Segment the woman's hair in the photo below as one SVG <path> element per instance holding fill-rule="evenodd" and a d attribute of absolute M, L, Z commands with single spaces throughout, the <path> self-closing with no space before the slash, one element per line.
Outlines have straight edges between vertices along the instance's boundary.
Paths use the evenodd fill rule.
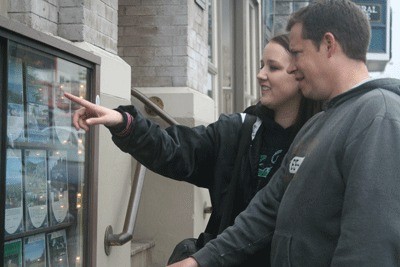
<path fill-rule="evenodd" d="M 286 50 L 289 52 L 290 51 L 289 44 L 289 34 L 287 33 L 283 34 L 282 34 L 274 36 L 269 42 L 274 42 L 280 45 Z"/>
<path fill-rule="evenodd" d="M 309 119 L 314 115 L 322 110 L 322 101 L 318 101 L 306 98 L 303 96 L 301 100 L 299 109 L 297 117 L 294 125 L 293 125 L 296 132 L 306 123 L 308 119 Z M 269 42 L 272 42 L 276 43 L 280 45 L 286 50 L 290 53 L 289 40 L 289 34 L 287 33 L 283 33 L 285 34 L 280 34 L 273 37 Z"/>

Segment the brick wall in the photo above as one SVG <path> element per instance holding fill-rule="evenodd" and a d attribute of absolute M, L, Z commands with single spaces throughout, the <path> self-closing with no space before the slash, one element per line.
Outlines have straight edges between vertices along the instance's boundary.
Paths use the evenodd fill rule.
<path fill-rule="evenodd" d="M 275 15 L 274 30 L 275 34 L 286 32 L 286 28 L 287 22 L 291 13 L 297 10 L 302 7 L 308 5 L 309 1 L 310 0 L 287 1 L 289 0 L 276 0 L 275 5 Z"/>
<path fill-rule="evenodd" d="M 118 52 L 121 57 L 132 66 L 132 86 L 141 87 L 188 87 L 205 93 L 207 77 L 207 14 L 192 1 L 182 0 L 148 0 L 144 1 L 134 0 L 119 0 L 119 23 Z"/>
<path fill-rule="evenodd" d="M 59 36 L 72 41 L 85 41 L 95 45 L 109 52 L 116 54 L 117 52 L 118 30 L 118 0 L 59 0 L 59 9 L 60 13 L 59 24 Z"/>
<path fill-rule="evenodd" d="M 41 31 L 50 33 L 57 36 L 58 9 L 58 5 L 57 0 L 39 0 L 35 1 L 27 0 L 13 0 L 8 2 L 8 15 L 10 19 L 18 21 L 34 29 Z"/>
<path fill-rule="evenodd" d="M 206 84 L 207 86 L 208 62 L 208 18 L 207 14 L 205 10 L 204 11 L 195 4 L 195 1 L 187 1 L 190 2 L 189 7 L 189 23 L 188 46 L 188 54 L 189 58 L 188 71 L 188 86 L 194 88 L 203 93 L 207 92 Z"/>
<path fill-rule="evenodd" d="M 17 0 L 11 0 L 8 5 L 8 18 L 21 22 L 34 29 L 56 35 L 71 41 L 76 41 L 80 42 L 84 41 L 99 47 L 109 52 L 117 54 L 118 26 L 118 0 Z"/>

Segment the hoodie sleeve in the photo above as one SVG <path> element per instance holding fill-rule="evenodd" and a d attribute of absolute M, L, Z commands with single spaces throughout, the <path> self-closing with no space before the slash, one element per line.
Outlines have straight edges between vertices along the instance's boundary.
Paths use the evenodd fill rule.
<path fill-rule="evenodd" d="M 129 153 L 142 164 L 151 170 L 159 174 L 176 180 L 185 181 L 201 187 L 210 188 L 214 178 L 214 169 L 217 162 L 217 151 L 221 146 L 221 140 L 227 138 L 232 135 L 233 129 L 240 128 L 241 123 L 239 115 L 221 116 L 218 121 L 207 126 L 188 127 L 183 125 L 176 125 L 163 129 L 158 124 L 147 119 L 133 106 L 121 106 L 116 109 L 122 113 L 127 113 L 131 115 L 133 119 L 128 128 L 126 123 L 117 129 L 110 129 L 114 143 L 123 151 Z M 124 134 L 121 134 L 121 129 Z"/>
<path fill-rule="evenodd" d="M 400 148 L 400 131 L 399 108 L 395 108 L 395 113 L 387 110 L 385 114 L 379 115 L 361 132 L 351 139 L 345 148 L 343 160 L 343 177 L 345 185 L 344 198 L 341 221 L 340 235 L 332 261 L 331 266 L 397 266 L 400 261 L 399 253 L 400 249 L 400 164 L 399 156 Z"/>
<path fill-rule="evenodd" d="M 271 243 L 275 228 L 276 218 L 280 203 L 292 175 L 288 175 L 285 167 L 281 167 L 272 178 L 269 184 L 258 192 L 244 211 L 236 217 L 234 225 L 228 228 L 215 239 L 206 244 L 206 246 L 193 255 L 195 259 L 201 267 L 212 266 L 236 266 L 252 255 L 266 247 Z M 282 166 L 288 165 L 284 163 Z"/>

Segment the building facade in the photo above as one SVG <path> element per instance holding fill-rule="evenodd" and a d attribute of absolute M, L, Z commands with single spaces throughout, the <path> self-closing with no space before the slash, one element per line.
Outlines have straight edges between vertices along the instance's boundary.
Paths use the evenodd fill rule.
<path fill-rule="evenodd" d="M 288 0 L 37 0 L 0 0 L 0 45 L 2 52 L 0 71 L 2 110 L 2 128 L 0 144 L 2 148 L 0 158 L 14 158 L 6 154 L 11 148 L 22 154 L 31 149 L 45 151 L 49 163 L 56 144 L 35 144 L 28 140 L 22 141 L 8 134 L 19 128 L 10 126 L 11 120 L 21 120 L 25 128 L 30 128 L 31 103 L 35 107 L 48 107 L 50 136 L 61 138 L 60 129 L 68 128 L 76 140 L 72 142 L 77 151 L 85 144 L 85 156 L 79 157 L 79 189 L 70 194 L 70 211 L 80 219 L 66 219 L 60 224 L 52 224 L 50 218 L 55 206 L 49 200 L 47 205 L 49 210 L 47 224 L 28 231 L 28 224 L 23 222 L 20 229 L 11 229 L 11 235 L 1 234 L 1 259 L 10 259 L 11 242 L 20 240 L 24 241 L 39 234 L 48 236 L 55 231 L 63 231 L 75 242 L 69 245 L 69 259 L 70 266 L 164 266 L 176 243 L 187 237 L 195 237 L 203 231 L 209 218 L 210 204 L 207 191 L 185 183 L 176 182 L 148 171 L 140 188 L 141 195 L 132 242 L 119 246 L 104 246 L 104 240 L 110 227 L 117 233 L 123 229 L 137 163 L 129 156 L 118 150 L 111 141 L 111 135 L 105 127 L 97 127 L 84 136 L 56 116 L 62 96 L 65 90 L 112 108 L 133 103 L 148 117 L 166 127 L 166 123 L 145 108 L 143 103 L 131 95 L 131 89 L 137 90 L 152 100 L 179 123 L 189 126 L 206 125 L 216 120 L 221 113 L 241 112 L 248 106 L 257 102 L 259 89 L 256 78 L 264 45 L 274 35 L 284 32 L 288 15 L 310 1 Z M 22 107 L 26 115 L 19 118 L 9 114 L 11 86 L 21 91 Z M 48 106 L 29 102 L 29 88 L 41 90 L 44 85 L 48 91 Z M 8 164 L 0 163 L 1 178 L 0 197 L 8 194 Z M 1 226 L 7 229 L 10 216 L 3 213 Z M 78 107 L 68 106 L 69 115 Z M 22 262 L 28 252 L 21 252 Z M 53 250 L 48 249 L 48 262 Z M 25 182 L 19 184 L 27 192 Z M 47 180 L 51 186 L 51 171 Z M 23 251 L 28 243 L 20 246 Z M 27 202 L 24 196 L 20 203 Z"/>
<path fill-rule="evenodd" d="M 111 108 L 132 103 L 136 104 L 145 114 L 155 120 L 159 118 L 147 113 L 142 103 L 131 97 L 131 88 L 157 100 L 164 110 L 180 123 L 191 126 L 213 122 L 221 112 L 240 111 L 257 100 L 258 90 L 256 79 L 261 51 L 264 44 L 261 26 L 261 2 L 256 0 L 236 1 L 174 0 L 170 1 L 154 0 L 143 1 L 129 0 L 62 0 L 16 1 L 0 0 L 1 38 L 5 48 L 13 41 L 29 50 L 30 59 L 19 56 L 15 60 L 9 49 L 4 49 L 2 68 L 2 96 L 10 95 L 11 80 L 20 80 L 21 95 L 27 94 L 31 87 L 25 84 L 25 75 L 35 67 L 32 77 L 47 85 L 47 98 L 56 93 L 58 98 L 51 96 L 51 103 L 59 102 L 64 91 L 73 92 Z M 70 200 L 76 197 L 77 207 L 85 206 L 79 223 L 71 219 L 61 225 L 52 226 L 50 221 L 31 231 L 24 227 L 20 232 L 2 236 L 2 258 L 9 259 L 10 242 L 30 240 L 37 235 L 45 236 L 60 228 L 67 233 L 67 240 L 72 236 L 70 224 L 80 231 L 79 241 L 81 246 L 68 245 L 70 252 L 77 247 L 74 258 L 69 258 L 70 266 L 130 266 L 132 254 L 137 254 L 138 261 L 145 266 L 163 266 L 174 246 L 180 239 L 198 235 L 204 228 L 210 215 L 204 211 L 210 206 L 207 192 L 187 184 L 174 182 L 147 171 L 134 233 L 133 250 L 130 244 L 114 247 L 105 254 L 104 237 L 109 225 L 117 232 L 122 230 L 136 162 L 115 148 L 106 129 L 100 126 L 93 135 L 86 135 L 86 152 L 80 163 L 83 171 L 80 186 L 83 191 L 69 196 Z M 49 119 L 50 137 L 61 137 L 58 119 L 54 114 L 59 106 L 47 104 L 42 107 Z M 16 143 L 18 151 L 25 151 L 26 147 L 39 147 L 48 156 L 53 147 L 42 143 L 36 145 L 28 141 Z M 88 66 L 83 77 L 81 70 L 74 79 L 69 66 Z M 6 152 L 13 146 L 9 137 L 3 143 L 2 155 L 8 159 Z M 10 178 L 2 179 L 2 193 L 8 192 Z M 29 103 L 22 106 L 27 119 L 30 115 Z M 10 77 L 10 72 L 20 69 L 23 74 Z M 28 251 L 22 251 L 22 262 L 27 260 Z M 48 202 L 47 207 L 51 216 L 54 207 Z M 14 117 L 6 116 L 4 123 L 10 123 Z M 4 136 L 14 129 L 8 124 Z M 21 188 L 25 189 L 25 175 L 22 176 Z M 61 69 L 63 60 L 67 62 L 61 75 Z M 49 262 L 52 251 L 48 250 L 46 255 Z M 11 169 L 4 164 L 1 172 Z M 28 249 L 29 245 L 23 244 L 20 249 Z M 43 157 L 46 162 L 50 162 L 50 156 Z M 146 247 L 151 249 L 145 253 L 140 253 Z M 10 220 L 9 212 L 3 219 Z M 75 211 L 70 202 L 69 211 Z M 41 59 L 55 56 L 54 60 Z M 35 90 L 42 90 L 42 86 L 36 86 Z M 79 137 L 76 142 L 85 142 Z M 73 132 L 70 124 L 68 130 Z"/>

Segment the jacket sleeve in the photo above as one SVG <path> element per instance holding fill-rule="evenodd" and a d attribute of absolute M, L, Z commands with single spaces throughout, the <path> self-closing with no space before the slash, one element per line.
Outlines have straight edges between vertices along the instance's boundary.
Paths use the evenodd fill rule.
<path fill-rule="evenodd" d="M 134 117 L 131 129 L 127 135 L 122 136 L 118 136 L 114 134 L 112 138 L 114 142 L 121 150 L 130 154 L 142 164 L 154 172 L 173 179 L 185 181 L 199 186 L 208 188 L 212 182 L 214 166 L 216 162 L 216 150 L 219 145 L 220 134 L 218 129 L 220 123 L 218 121 L 206 127 L 202 126 L 198 126 L 192 128 L 181 125 L 171 126 L 165 129 L 163 129 L 157 124 L 145 118 L 138 112 L 134 106 L 121 106 L 117 109 L 122 112 L 127 112 Z"/>
<path fill-rule="evenodd" d="M 332 261 L 332 266 L 397 266 L 400 261 L 400 195 L 399 191 L 400 185 L 400 162 L 399 158 L 400 146 L 400 121 L 386 114 L 374 119 L 368 127 L 352 139 L 346 144 L 343 160 L 343 177 L 345 186 L 343 207 L 341 217 L 341 232 Z"/>
<path fill-rule="evenodd" d="M 282 198 L 290 180 L 285 167 L 281 167 L 274 175 L 268 185 L 259 191 L 244 211 L 236 217 L 234 225 L 228 228 L 215 239 L 206 244 L 206 246 L 193 255 L 195 259 L 201 267 L 212 266 L 235 266 L 240 264 L 247 258 L 266 247 L 271 243 L 274 231 L 278 209 Z M 284 158 L 284 163 L 288 159 Z"/>

